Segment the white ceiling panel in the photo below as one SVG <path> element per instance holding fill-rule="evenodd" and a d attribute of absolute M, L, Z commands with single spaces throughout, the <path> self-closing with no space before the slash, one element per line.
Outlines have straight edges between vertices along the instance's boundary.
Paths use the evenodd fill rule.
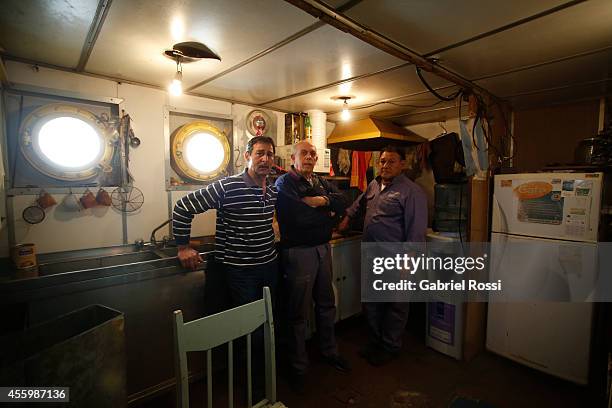
<path fill-rule="evenodd" d="M 511 105 L 515 108 L 522 108 L 547 105 L 575 101 L 590 99 L 599 96 L 612 95 L 612 79 L 606 81 L 583 85 L 584 86 L 575 86 L 551 90 L 544 92 L 533 93 L 509 98 Z"/>
<path fill-rule="evenodd" d="M 201 41 L 220 55 L 222 61 L 204 60 L 183 65 L 183 84 L 184 88 L 203 80 L 256 54 L 315 22 L 314 18 L 286 2 L 274 0 L 239 0 L 235 1 L 217 0 L 132 0 L 113 2 L 107 18 L 87 66 L 87 71 L 163 86 L 170 82 L 175 71 L 175 63 L 163 56 L 163 50 L 171 48 L 174 43 L 184 41 Z"/>
<path fill-rule="evenodd" d="M 343 88 L 346 84 L 332 87 L 308 94 L 274 103 L 269 106 L 274 108 L 296 112 L 312 109 L 320 109 L 327 112 L 334 112 L 342 109 L 342 102 L 331 98 L 341 95 L 351 95 L 356 97 L 349 101 L 349 106 L 363 106 L 389 98 L 395 98 L 425 91 L 416 75 L 414 67 L 410 65 L 388 72 L 350 82 L 350 89 Z M 450 85 L 450 83 L 435 76 L 426 76 L 431 86 L 436 87 Z M 442 90 L 443 95 L 452 92 L 448 90 Z M 418 96 L 412 96 L 410 100 L 418 99 Z"/>
<path fill-rule="evenodd" d="M 332 27 L 326 25 L 271 53 L 237 70 L 198 88 L 194 92 L 221 97 L 259 103 L 264 102 L 352 77 L 373 72 L 403 63 L 403 61 Z"/>
<path fill-rule="evenodd" d="M 49 0 L 45 1 L 25 0 L 3 0 L 0 6 L 0 43 L 10 55 L 64 67 L 73 68 L 77 66 L 86 37 L 96 12 L 98 0 Z"/>
<path fill-rule="evenodd" d="M 447 102 L 441 101 L 429 93 L 426 93 L 399 100 L 394 100 L 392 104 L 384 103 L 364 108 L 359 108 L 351 110 L 351 117 L 353 121 L 371 116 L 386 119 L 393 121 L 401 121 L 404 116 L 408 114 L 414 114 L 420 111 L 432 111 L 447 106 L 455 106 L 455 102 Z M 327 114 L 327 121 L 336 122 L 341 120 L 341 113 L 336 110 Z M 457 90 L 455 87 L 448 91 Z"/>
<path fill-rule="evenodd" d="M 476 82 L 499 97 L 507 97 L 517 94 L 540 89 L 544 89 L 612 78 L 612 47 L 604 51 L 580 57 L 558 62 L 479 81 Z"/>
<path fill-rule="evenodd" d="M 507 70 L 512 68 L 544 62 L 612 45 L 612 0 L 591 0 L 492 36 L 443 53 L 441 54 L 442 64 L 468 78 L 475 78 Z"/>
<path fill-rule="evenodd" d="M 403 116 L 390 119 L 395 123 L 404 126 L 425 123 L 440 122 L 452 119 L 456 119 L 458 116 L 458 107 L 453 105 L 449 106 L 436 108 L 420 112 L 414 112 L 408 115 Z M 462 117 L 467 116 L 467 107 L 462 104 Z"/>
<path fill-rule="evenodd" d="M 502 1 L 480 0 L 415 0 L 411 1 L 385 0 L 365 0 L 345 13 L 351 18 L 421 54 L 425 54 L 448 45 L 461 41 L 541 12 L 562 4 L 565 0 L 522 0 Z"/>

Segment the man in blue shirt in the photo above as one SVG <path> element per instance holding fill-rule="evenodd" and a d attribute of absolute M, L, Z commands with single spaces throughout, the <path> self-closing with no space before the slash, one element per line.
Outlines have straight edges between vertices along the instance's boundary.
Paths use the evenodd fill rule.
<path fill-rule="evenodd" d="M 289 355 L 292 385 L 295 390 L 301 391 L 308 362 L 308 358 L 305 346 L 306 322 L 309 310 L 314 299 L 320 350 L 327 363 L 342 371 L 350 371 L 349 363 L 338 355 L 334 331 L 336 313 L 334 292 L 332 286 L 331 252 L 330 243 L 334 221 L 333 214 L 341 214 L 347 205 L 346 200 L 334 185 L 317 176 L 313 171 L 318 158 L 316 149 L 309 141 L 302 141 L 294 146 L 292 157 L 293 165 L 290 172 L 280 177 L 276 183 L 278 192 L 277 215 L 281 237 L 281 260 L 286 282 L 285 294 L 287 301 L 286 307 L 289 329 Z"/>
<path fill-rule="evenodd" d="M 424 242 L 427 228 L 427 203 L 426 196 L 419 186 L 401 173 L 405 162 L 403 149 L 390 145 L 382 150 L 380 158 L 380 176 L 371 182 L 364 193 L 355 201 L 347 211 L 347 215 L 339 226 L 340 230 L 347 229 L 351 218 L 356 216 L 361 207 L 365 207 L 365 215 L 363 237 L 363 242 Z M 402 344 L 402 337 L 408 317 L 409 302 L 367 302 L 363 304 L 370 333 L 370 342 L 360 354 L 372 365 L 377 366 L 385 364 L 398 355 Z"/>

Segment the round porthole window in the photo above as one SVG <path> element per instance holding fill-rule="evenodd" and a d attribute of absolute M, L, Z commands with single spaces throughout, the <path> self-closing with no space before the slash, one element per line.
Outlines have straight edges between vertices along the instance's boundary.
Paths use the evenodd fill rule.
<path fill-rule="evenodd" d="M 22 125 L 20 132 L 20 147 L 24 156 L 30 164 L 40 172 L 53 178 L 72 181 L 88 179 L 96 175 L 100 169 L 109 171 L 114 148 L 114 144 L 108 139 L 106 129 L 94 114 L 77 106 L 60 104 L 50 104 L 37 109 L 28 115 Z"/>
<path fill-rule="evenodd" d="M 226 135 L 217 128 L 209 123 L 202 121 L 197 121 L 182 126 L 176 130 L 172 142 L 171 150 L 174 167 L 182 175 L 198 181 L 206 181 L 216 178 L 225 173 L 228 164 L 230 159 L 230 147 Z"/>

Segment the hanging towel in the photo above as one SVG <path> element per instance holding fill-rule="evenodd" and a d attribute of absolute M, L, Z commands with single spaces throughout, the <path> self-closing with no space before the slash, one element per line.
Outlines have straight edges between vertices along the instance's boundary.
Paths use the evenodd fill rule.
<path fill-rule="evenodd" d="M 338 152 L 338 165 L 340 172 L 341 173 L 345 175 L 348 174 L 351 167 L 351 160 L 350 151 L 345 149 L 340 148 Z"/>
<path fill-rule="evenodd" d="M 373 177 L 375 178 L 380 174 L 379 159 L 380 161 L 381 152 L 379 151 L 374 151 L 376 152 L 372 152 L 372 156 L 371 158 L 370 165 L 373 169 Z"/>
<path fill-rule="evenodd" d="M 352 159 L 350 187 L 357 187 L 360 191 L 365 191 L 367 187 L 367 178 L 366 174 L 372 154 L 371 152 L 353 151 Z"/>

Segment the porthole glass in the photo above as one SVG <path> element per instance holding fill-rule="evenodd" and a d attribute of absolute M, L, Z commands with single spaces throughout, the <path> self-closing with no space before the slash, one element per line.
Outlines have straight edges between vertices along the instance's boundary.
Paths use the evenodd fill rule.
<path fill-rule="evenodd" d="M 111 171 L 110 163 L 114 150 L 114 143 L 107 134 L 108 130 L 94 114 L 77 106 L 64 104 L 49 104 L 35 110 L 26 117 L 20 130 L 20 148 L 27 161 L 36 169 L 44 174 L 57 179 L 72 181 L 89 179 L 97 175 L 99 171 Z"/>
<path fill-rule="evenodd" d="M 223 163 L 224 155 L 224 149 L 220 140 L 210 133 L 195 133 L 186 141 L 184 150 L 187 163 L 196 170 L 203 173 L 209 173 L 218 168 Z"/>
<path fill-rule="evenodd" d="M 39 147 L 44 157 L 52 163 L 60 167 L 77 168 L 87 167 L 93 165 L 102 153 L 102 142 L 100 137 L 93 127 L 84 121 L 73 117 L 63 116 L 51 120 L 45 123 L 39 130 L 38 141 Z"/>
<path fill-rule="evenodd" d="M 172 163 L 175 170 L 183 176 L 199 181 L 207 181 L 222 176 L 226 173 L 231 153 L 227 136 L 216 127 L 206 121 L 195 121 L 179 127 L 174 133 L 171 142 Z"/>

